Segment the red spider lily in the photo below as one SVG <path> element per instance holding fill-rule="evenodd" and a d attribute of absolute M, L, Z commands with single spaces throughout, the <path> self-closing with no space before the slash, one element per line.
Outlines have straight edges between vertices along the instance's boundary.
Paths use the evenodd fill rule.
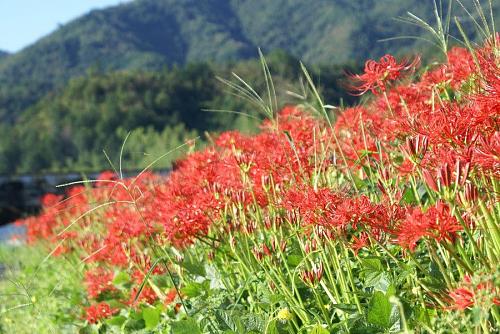
<path fill-rule="evenodd" d="M 347 108 L 339 117 L 335 125 L 334 130 L 340 140 L 340 148 L 347 159 L 351 168 L 356 168 L 355 166 L 360 157 L 364 153 L 372 157 L 377 158 L 373 153 L 377 152 L 377 147 L 376 143 L 377 139 L 384 140 L 388 139 L 385 133 L 381 131 L 384 127 L 384 118 L 382 113 L 377 112 L 361 107 Z"/>
<path fill-rule="evenodd" d="M 428 147 L 428 137 L 426 136 L 418 135 L 412 138 L 410 137 L 407 138 L 406 143 L 406 147 L 411 156 L 415 156 L 419 157 L 424 156 L 426 152 Z"/>
<path fill-rule="evenodd" d="M 281 240 L 279 243 L 277 240 L 273 239 L 271 242 L 271 247 L 274 252 L 276 252 L 278 249 L 282 251 L 280 252 L 285 252 L 287 245 L 287 241 L 285 240 Z"/>
<path fill-rule="evenodd" d="M 479 136 L 478 144 L 475 148 L 476 155 L 475 156 L 475 161 L 483 171 L 491 171 L 494 176 L 500 177 L 500 131 L 496 131 L 487 137 L 483 135 Z"/>
<path fill-rule="evenodd" d="M 102 171 L 97 178 L 97 180 L 106 181 L 111 181 L 116 180 L 118 179 L 118 175 L 115 172 L 111 171 Z"/>
<path fill-rule="evenodd" d="M 152 288 L 148 286 L 144 286 L 140 292 L 138 296 L 137 295 L 140 289 L 136 288 L 132 288 L 130 293 L 130 297 L 128 301 L 129 305 L 134 307 L 138 306 L 141 302 L 144 302 L 149 304 L 152 305 L 158 300 L 158 296 Z"/>
<path fill-rule="evenodd" d="M 466 183 L 465 186 L 465 200 L 470 203 L 476 202 L 479 197 L 479 193 L 477 189 L 474 185 L 470 183 Z"/>
<path fill-rule="evenodd" d="M 48 209 L 60 203 L 60 202 L 63 198 L 63 196 L 50 193 L 43 195 L 42 198 L 40 200 L 41 204 L 44 208 Z"/>
<path fill-rule="evenodd" d="M 263 260 L 265 254 L 256 246 L 254 246 L 253 250 L 252 248 L 252 253 L 253 253 L 257 261 L 262 261 L 262 258 Z"/>
<path fill-rule="evenodd" d="M 173 289 L 170 289 L 168 293 L 167 293 L 163 302 L 166 305 L 168 305 L 175 301 L 178 295 L 177 291 L 175 288 L 171 288 Z"/>
<path fill-rule="evenodd" d="M 453 301 L 453 305 L 452 308 L 454 309 L 463 310 L 469 308 L 474 305 L 474 293 L 469 290 L 470 289 L 464 288 L 458 288 L 449 293 Z"/>
<path fill-rule="evenodd" d="M 89 323 L 94 324 L 102 320 L 110 317 L 118 311 L 117 309 L 112 309 L 109 304 L 105 303 L 106 302 L 102 302 L 97 304 L 89 306 L 85 311 L 86 313 L 86 319 Z"/>
<path fill-rule="evenodd" d="M 321 262 L 318 264 L 313 264 L 311 270 L 304 270 L 300 273 L 300 277 L 304 283 L 308 284 L 309 285 L 314 285 L 319 282 L 321 281 L 323 274 L 324 269 L 323 267 L 323 263 Z"/>
<path fill-rule="evenodd" d="M 467 49 L 458 47 L 453 47 L 447 54 L 448 63 L 447 66 L 447 72 L 451 74 L 451 81 L 452 87 L 457 88 L 462 84 L 462 82 L 478 69 L 475 66 L 473 57 Z"/>
<path fill-rule="evenodd" d="M 262 247 L 263 253 L 267 256 L 271 256 L 272 254 L 271 250 L 269 248 L 266 244 L 263 244 Z"/>
<path fill-rule="evenodd" d="M 463 186 L 466 182 L 469 175 L 471 162 L 464 162 L 460 160 L 457 159 L 455 166 L 455 184 Z"/>
<path fill-rule="evenodd" d="M 441 242 L 445 240 L 452 241 L 455 239 L 456 232 L 462 230 L 462 226 L 459 223 L 450 213 L 448 206 L 439 201 L 436 205 L 423 212 L 421 208 L 415 208 L 410 210 L 406 218 L 399 227 L 397 233 L 396 231 L 398 243 L 402 246 L 414 250 L 419 240 L 426 237 L 436 240 L 437 242 Z"/>
<path fill-rule="evenodd" d="M 102 294 L 106 292 L 111 292 L 116 291 L 112 283 L 114 275 L 113 272 L 108 272 L 101 268 L 94 269 L 96 270 L 86 272 L 85 277 L 85 282 L 87 286 L 87 292 L 90 298 L 97 298 Z"/>
<path fill-rule="evenodd" d="M 339 227 L 343 230 L 349 228 L 354 230 L 369 231 L 374 235 L 378 235 L 382 232 L 391 232 L 393 228 L 392 223 L 402 214 L 399 212 L 393 211 L 391 207 L 371 202 L 367 196 L 361 196 L 356 198 L 349 198 L 344 200 L 337 208 L 334 215 L 331 220 L 330 226 Z"/>
<path fill-rule="evenodd" d="M 304 252 L 307 254 L 308 254 L 317 250 L 317 243 L 316 239 L 314 239 L 310 241 L 306 241 L 304 248 Z"/>
<path fill-rule="evenodd" d="M 369 242 L 369 235 L 366 233 L 362 232 L 361 234 L 360 232 L 359 238 L 355 236 L 352 237 L 351 243 L 351 247 L 355 254 L 358 254 L 359 250 L 365 247 Z"/>
<path fill-rule="evenodd" d="M 403 190 L 409 178 L 419 171 L 430 188 L 436 191 L 453 184 L 464 187 L 457 192 L 464 211 L 475 214 L 472 202 L 477 201 L 480 193 L 475 182 L 483 175 L 500 177 L 500 133 L 498 129 L 500 82 L 497 62 L 488 55 L 490 45 L 475 52 L 482 72 L 480 74 L 469 51 L 460 48 L 450 51 L 447 64 L 430 71 L 418 82 L 388 89 L 393 82 L 414 69 L 418 61 L 397 63 L 392 56 L 382 57 L 379 62 L 367 61 L 364 74 L 354 77 L 359 81 L 358 94 L 387 92 L 364 107 L 349 108 L 340 114 L 333 129 L 296 107 L 285 107 L 275 122 L 264 122 L 258 135 L 247 136 L 235 131 L 221 134 L 210 148 L 189 155 L 174 165 L 174 170 L 166 179 L 145 174 L 138 180 L 119 180 L 130 190 L 116 184 L 116 175 L 106 172 L 95 185 L 71 187 L 64 197 L 49 194 L 43 201 L 43 212 L 37 217 L 24 220 L 29 241 L 44 238 L 54 245 L 65 239 L 54 254 L 76 252 L 89 264 L 107 269 L 89 271 L 85 276 L 89 298 L 100 300 L 114 289 L 110 284 L 114 271 L 126 271 L 131 275 L 129 304 L 134 304 L 136 294 L 151 266 L 151 242 L 181 250 L 207 237 L 227 240 L 234 249 L 238 243 L 238 235 L 244 233 L 270 242 L 255 247 L 252 251 L 258 260 L 287 249 L 287 242 L 267 236 L 276 229 L 287 231 L 290 225 L 300 231 L 297 236 L 303 243 L 305 252 L 313 256 L 320 242 L 337 238 L 347 241 L 355 253 L 373 241 L 384 243 L 391 237 L 403 247 L 413 251 L 422 238 L 439 242 L 454 242 L 462 227 L 442 202 L 431 208 L 403 207 Z M 318 172 L 346 173 L 348 167 L 364 181 L 378 181 L 382 194 L 359 195 L 348 187 L 339 186 L 327 177 L 311 182 Z M 480 286 L 464 285 L 449 293 L 458 309 L 466 309 L 477 299 Z M 321 265 L 299 274 L 308 286 L 319 282 L 324 272 Z M 138 302 L 155 303 L 164 295 L 146 285 Z M 114 311 L 103 305 L 89 307 L 90 321 L 97 322 L 99 316 Z M 97 212 L 85 215 L 86 211 L 106 201 L 134 201 L 134 205 L 122 203 L 104 207 Z M 171 290 L 162 302 L 175 303 L 175 293 Z M 152 275 L 161 275 L 166 269 L 159 265 L 152 271 Z M 376 180 L 369 180 L 368 170 L 378 171 Z M 61 234 L 80 215 L 85 216 Z M 317 157 L 326 157 L 323 163 Z M 313 232 L 318 238 L 310 238 Z"/>
<path fill-rule="evenodd" d="M 451 184 L 451 171 L 450 167 L 446 162 L 438 171 L 438 179 L 440 184 L 445 187 L 449 187 Z"/>
<path fill-rule="evenodd" d="M 492 303 L 496 305 L 500 305 L 499 292 L 498 288 L 492 281 L 483 281 L 477 284 L 474 284 L 469 276 L 465 275 L 460 287 L 450 291 L 451 302 L 450 309 L 463 310 L 470 308 L 477 304 L 488 303 Z"/>
<path fill-rule="evenodd" d="M 385 55 L 377 62 L 373 60 L 368 60 L 365 64 L 364 73 L 360 75 L 353 75 L 352 78 L 360 83 L 359 85 L 353 87 L 357 95 L 362 95 L 370 90 L 375 94 L 381 92 L 385 92 L 390 82 L 400 78 L 404 72 L 414 70 L 419 65 L 420 61 L 419 56 L 410 62 L 405 60 L 398 64 L 395 58 L 391 55 Z"/>

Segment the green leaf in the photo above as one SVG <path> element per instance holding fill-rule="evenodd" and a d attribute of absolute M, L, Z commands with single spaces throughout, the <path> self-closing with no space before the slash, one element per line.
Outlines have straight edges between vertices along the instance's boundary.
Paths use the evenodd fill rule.
<path fill-rule="evenodd" d="M 187 258 L 182 262 L 182 266 L 190 273 L 194 275 L 205 277 L 206 275 L 204 264 L 195 260 L 191 258 Z"/>
<path fill-rule="evenodd" d="M 354 304 L 331 304 L 331 307 L 341 310 L 347 313 L 351 313 L 352 314 L 357 312 L 357 306 Z"/>
<path fill-rule="evenodd" d="M 152 329 L 156 328 L 160 321 L 160 312 L 161 311 L 156 308 L 148 307 L 149 308 L 145 308 L 142 312 L 142 315 L 146 325 L 146 329 Z"/>
<path fill-rule="evenodd" d="M 379 328 L 379 327 L 371 325 L 361 324 L 356 324 L 355 327 L 351 328 L 349 333 L 352 334 L 380 334 L 381 332 Z"/>
<path fill-rule="evenodd" d="M 204 291 L 203 286 L 201 283 L 194 282 L 190 282 L 180 290 L 185 295 L 192 298 L 201 295 L 203 292 Z"/>
<path fill-rule="evenodd" d="M 390 285 L 385 292 L 387 298 L 392 297 L 390 296 L 395 296 L 396 294 L 396 289 L 394 285 Z"/>
<path fill-rule="evenodd" d="M 383 267 L 381 262 L 380 259 L 379 259 L 375 257 L 366 257 L 368 258 L 361 259 L 363 266 L 364 269 L 363 270 L 367 272 L 370 271 L 379 272 L 383 271 Z"/>
<path fill-rule="evenodd" d="M 268 323 L 267 328 L 266 334 L 286 334 L 290 333 L 289 328 L 289 322 L 285 323 L 274 319 Z"/>
<path fill-rule="evenodd" d="M 106 321 L 107 324 L 111 326 L 122 326 L 125 321 L 127 320 L 126 317 L 119 315 L 117 316 L 115 316 L 107 320 Z"/>
<path fill-rule="evenodd" d="M 267 295 L 269 302 L 269 303 L 274 304 L 278 303 L 287 299 L 284 296 L 284 295 L 276 293 L 269 293 L 271 294 Z"/>
<path fill-rule="evenodd" d="M 98 334 L 99 332 L 99 331 L 98 327 L 94 324 L 90 325 L 88 325 L 80 329 L 78 333 L 81 334 Z"/>
<path fill-rule="evenodd" d="M 277 324 L 276 326 L 277 321 L 275 320 L 271 320 L 268 324 L 266 334 L 278 334 Z"/>
<path fill-rule="evenodd" d="M 246 331 L 249 333 L 263 333 L 264 331 L 265 323 L 263 318 L 259 316 L 251 314 L 247 316 L 243 319 L 242 319 L 244 323 Z"/>
<path fill-rule="evenodd" d="M 330 334 L 330 332 L 322 326 L 318 324 L 317 324 L 307 333 L 312 334 Z"/>
<path fill-rule="evenodd" d="M 218 310 L 216 313 L 216 317 L 218 321 L 218 323 L 222 325 L 224 329 L 228 329 L 237 333 L 243 333 L 245 332 L 244 327 L 240 320 L 235 316 L 233 316 L 227 312 L 222 310 Z"/>
<path fill-rule="evenodd" d="M 368 186 L 369 186 L 370 182 L 368 180 L 364 180 L 357 176 L 358 175 L 353 175 L 353 180 L 358 190 L 360 190 Z"/>
<path fill-rule="evenodd" d="M 480 307 L 473 307 L 471 312 L 472 320 L 472 324 L 474 324 L 476 326 L 480 325 L 481 321 L 483 318 L 484 317 L 483 312 Z"/>
<path fill-rule="evenodd" d="M 201 330 L 196 322 L 193 318 L 189 318 L 180 321 L 174 322 L 171 325 L 171 333 L 174 334 L 202 334 Z"/>
<path fill-rule="evenodd" d="M 127 319 L 127 320 L 124 327 L 126 332 L 130 332 L 137 331 L 141 330 L 145 328 L 145 323 L 143 319 L 138 320 L 132 319 Z"/>
<path fill-rule="evenodd" d="M 429 271 L 431 278 L 435 279 L 437 283 L 441 283 L 444 285 L 445 283 L 444 279 L 443 274 L 440 269 L 436 262 L 432 261 L 431 261 L 429 265 Z"/>
<path fill-rule="evenodd" d="M 289 266 L 294 267 L 298 266 L 301 262 L 302 260 L 302 256 L 298 255 L 292 255 L 294 254 L 287 256 L 287 262 Z"/>
<path fill-rule="evenodd" d="M 392 306 L 390 302 L 388 297 L 382 292 L 376 291 L 373 296 L 370 303 L 367 318 L 368 322 L 375 325 L 385 328 L 389 328 L 391 325 L 391 318 Z"/>
<path fill-rule="evenodd" d="M 130 276 L 125 272 L 118 272 L 115 276 L 112 283 L 115 285 L 120 285 L 125 284 L 130 282 Z"/>
<path fill-rule="evenodd" d="M 404 203 L 412 205 L 413 204 L 418 204 L 418 202 L 415 196 L 413 189 L 410 187 L 404 191 L 402 198 L 402 200 Z"/>
<path fill-rule="evenodd" d="M 221 275 L 217 268 L 215 266 L 206 264 L 205 267 L 206 276 L 210 282 L 209 287 L 211 289 L 225 289 L 224 283 L 223 283 Z"/>
<path fill-rule="evenodd" d="M 389 284 L 387 276 L 384 271 L 384 269 L 380 259 L 373 257 L 361 259 L 363 266 L 362 272 L 366 281 L 364 281 L 366 287 L 376 287 L 377 289 L 385 292 Z"/>

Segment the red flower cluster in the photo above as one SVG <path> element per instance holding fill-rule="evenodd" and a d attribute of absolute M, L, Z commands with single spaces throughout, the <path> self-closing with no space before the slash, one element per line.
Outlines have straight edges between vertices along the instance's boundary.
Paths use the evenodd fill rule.
<path fill-rule="evenodd" d="M 102 268 L 98 268 L 92 271 L 87 271 L 85 275 L 85 280 L 87 287 L 88 296 L 93 299 L 98 298 L 102 294 L 106 292 L 112 292 L 116 290 L 112 283 L 114 276 L 114 272 L 108 272 Z"/>
<path fill-rule="evenodd" d="M 456 232 L 462 230 L 462 227 L 456 219 L 452 216 L 448 207 L 441 202 L 438 202 L 436 206 L 429 208 L 426 212 L 422 212 L 421 208 L 413 208 L 408 214 L 406 218 L 399 227 L 397 234 L 399 244 L 412 250 L 416 247 L 418 241 L 424 237 L 428 237 L 440 242 L 444 240 L 452 241 L 455 238 Z"/>
<path fill-rule="evenodd" d="M 363 156 L 369 155 L 371 159 L 387 158 L 384 153 L 394 151 L 393 144 L 404 142 L 407 138 L 426 137 L 426 148 L 414 163 L 431 170 L 439 168 L 445 164 L 455 167 L 456 162 L 469 163 L 472 171 L 480 171 L 500 177 L 500 137 L 498 125 L 500 114 L 500 90 L 499 63 L 489 43 L 484 48 L 475 50 L 478 64 L 473 61 L 473 57 L 466 49 L 454 48 L 449 52 L 448 63 L 427 72 L 419 82 L 395 87 L 389 92 L 380 80 L 392 78 L 387 72 L 397 76 L 400 68 L 406 68 L 406 64 L 396 65 L 392 57 L 387 57 L 379 63 L 371 62 L 367 63 L 366 73 L 357 77 L 365 83 L 359 88 L 362 92 L 373 88 L 386 90 L 387 97 L 378 97 L 368 106 L 348 109 L 341 115 L 336 125 L 336 130 L 341 141 L 340 146 L 354 167 L 358 165 Z M 402 170 L 411 171 L 408 164 L 402 164 Z M 382 151 L 376 149 L 376 143 L 380 144 Z"/>
<path fill-rule="evenodd" d="M 109 304 L 108 304 L 104 302 L 89 306 L 85 311 L 86 313 L 86 319 L 89 323 L 93 324 L 98 322 L 103 319 L 109 318 L 110 317 L 118 311 L 119 310 L 113 309 L 111 308 Z"/>
<path fill-rule="evenodd" d="M 398 63 L 390 56 L 382 57 L 379 62 L 368 61 L 364 74 L 355 77 L 361 82 L 358 93 L 385 91 L 366 106 L 346 109 L 338 118 L 333 128 L 297 107 L 285 107 L 273 121 L 264 122 L 261 133 L 250 137 L 233 131 L 221 134 L 212 146 L 176 162 L 172 172 L 165 178 L 146 173 L 139 178 L 120 180 L 112 173 L 105 173 L 91 186 L 76 186 L 69 189 L 65 197 L 48 195 L 43 198 L 43 212 L 37 217 L 25 219 L 29 241 L 45 239 L 60 246 L 58 253 L 76 251 L 91 268 L 84 277 L 90 299 L 97 303 L 103 295 L 116 292 L 112 284 L 115 272 L 126 272 L 130 277 L 129 295 L 117 297 L 124 307 L 157 302 L 161 297 L 167 304 L 176 298 L 172 289 L 166 296 L 146 283 L 137 299 L 136 295 L 151 265 L 151 245 L 171 245 L 181 250 L 208 236 L 213 240 L 235 242 L 228 235 L 238 232 L 257 235 L 261 229 L 284 228 L 286 224 L 303 232 L 298 237 L 306 240 L 307 252 L 319 245 L 308 237 L 311 231 L 317 231 L 324 240 L 339 237 L 349 243 L 355 252 L 361 251 L 372 240 L 382 243 L 390 241 L 413 251 L 422 237 L 441 242 L 454 242 L 462 228 L 447 204 L 440 202 L 429 208 L 413 207 L 402 200 L 410 177 L 436 192 L 464 187 L 466 200 L 479 197 L 472 179 L 482 174 L 500 177 L 500 130 L 498 126 L 500 85 L 498 60 L 492 58 L 491 45 L 476 51 L 479 67 L 465 49 L 450 50 L 448 63 L 425 74 L 420 81 L 388 90 L 390 83 L 415 67 L 418 61 Z M 287 245 L 274 240 L 265 240 L 253 250 L 258 260 L 273 256 L 273 252 L 286 250 Z M 96 322 L 114 312 L 107 304 L 101 303 L 87 308 L 87 321 Z M 311 283 L 321 280 L 322 267 L 303 273 L 302 279 Z M 459 305 L 468 305 L 469 295 L 464 289 L 453 293 Z M 152 271 L 152 276 L 166 273 L 163 263 Z M 344 180 L 342 186 L 329 179 L 333 174 Z"/>
<path fill-rule="evenodd" d="M 312 161 L 315 151 L 320 152 L 320 146 L 328 140 L 325 130 L 321 133 L 318 121 L 294 108 L 289 107 L 283 110 L 277 119 L 282 133 L 276 132 L 269 122 L 264 124 L 262 133 L 253 137 L 247 137 L 235 132 L 222 133 L 216 141 L 216 146 L 201 152 L 195 153 L 176 163 L 174 170 L 165 183 L 157 186 L 150 203 L 151 209 L 147 211 L 147 220 L 162 224 L 169 241 L 181 247 L 191 243 L 199 236 L 207 234 L 213 222 L 219 218 L 221 209 L 232 203 L 238 203 L 247 206 L 255 201 L 262 206 L 267 205 L 271 199 L 266 189 L 286 184 L 294 180 L 310 176 L 314 168 Z M 312 128 L 319 128 L 315 143 Z"/>
<path fill-rule="evenodd" d="M 417 57 L 412 62 L 405 60 L 398 64 L 395 58 L 391 55 L 385 55 L 377 62 L 373 60 L 368 60 L 365 64 L 364 73 L 360 75 L 353 75 L 352 78 L 361 83 L 357 86 L 353 87 L 359 96 L 370 90 L 375 94 L 386 91 L 389 83 L 401 77 L 404 72 L 414 70 L 419 64 L 421 60 Z"/>
<path fill-rule="evenodd" d="M 485 302 L 490 302 L 498 306 L 500 305 L 500 296 L 498 287 L 495 287 L 494 283 L 489 281 L 484 282 L 474 285 L 469 275 L 465 275 L 463 282 L 461 287 L 457 288 L 450 292 L 451 302 L 450 309 L 463 310 Z"/>

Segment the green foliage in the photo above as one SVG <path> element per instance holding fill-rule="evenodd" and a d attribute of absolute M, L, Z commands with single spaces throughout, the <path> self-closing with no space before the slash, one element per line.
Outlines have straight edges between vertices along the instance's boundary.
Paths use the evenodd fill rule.
<path fill-rule="evenodd" d="M 24 247 L 15 247 L 0 245 L 0 263 L 6 270 L 0 270 L 0 333 L 16 333 L 23 334 L 38 333 L 42 334 L 57 333 L 74 333 L 81 324 L 81 316 L 79 309 L 84 301 L 84 288 L 78 281 L 82 281 L 81 267 L 77 267 L 78 258 L 50 257 L 46 258 L 47 252 L 44 247 L 38 246 L 30 250 Z"/>
<path fill-rule="evenodd" d="M 143 318 L 145 322 L 146 329 L 150 330 L 156 328 L 160 321 L 160 310 L 156 308 L 152 307 L 150 308 L 145 308 L 142 313 L 143 314 Z"/>
<path fill-rule="evenodd" d="M 372 297 L 367 315 L 367 321 L 372 324 L 386 329 L 390 328 L 391 324 L 391 316 L 392 306 L 389 301 L 389 297 L 382 292 L 376 291 Z"/>
<path fill-rule="evenodd" d="M 197 323 L 194 319 L 190 318 L 189 318 L 182 320 L 172 323 L 171 328 L 172 326 L 172 334 L 200 334 L 202 333 Z"/>

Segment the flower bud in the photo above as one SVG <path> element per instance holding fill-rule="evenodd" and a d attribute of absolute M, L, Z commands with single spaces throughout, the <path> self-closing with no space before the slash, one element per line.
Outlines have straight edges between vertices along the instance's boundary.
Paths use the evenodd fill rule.
<path fill-rule="evenodd" d="M 474 185 L 470 183 L 466 183 L 465 186 L 465 198 L 467 202 L 472 203 L 478 200 L 479 194 L 477 189 Z"/>
<path fill-rule="evenodd" d="M 422 172 L 423 177 L 427 185 L 433 190 L 437 192 L 439 189 L 437 184 L 432 175 L 429 171 L 424 169 Z"/>
<path fill-rule="evenodd" d="M 442 186 L 447 187 L 449 187 L 451 184 L 451 170 L 447 162 L 438 170 L 438 177 Z"/>

